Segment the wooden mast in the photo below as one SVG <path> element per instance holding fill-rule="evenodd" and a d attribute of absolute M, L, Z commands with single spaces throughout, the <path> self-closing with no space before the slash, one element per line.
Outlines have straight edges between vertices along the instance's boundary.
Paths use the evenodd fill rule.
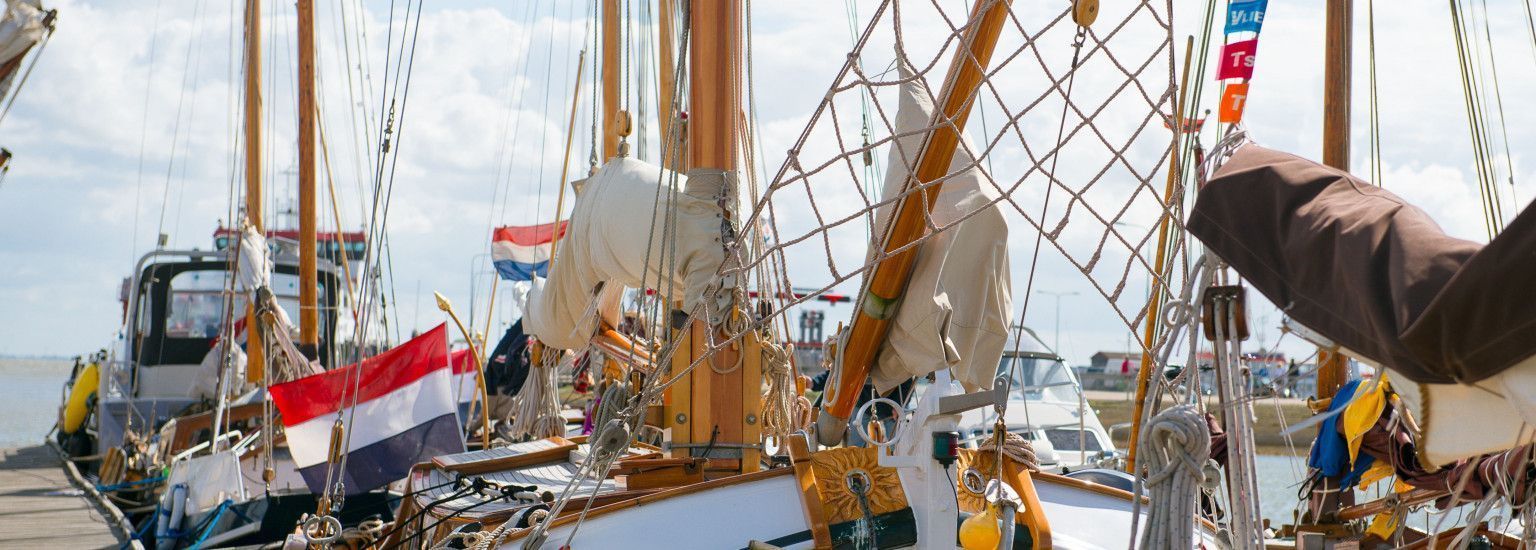
<path fill-rule="evenodd" d="M 761 459 L 761 348 L 755 332 L 748 331 L 737 344 L 719 350 L 672 387 L 669 421 L 672 425 L 672 445 L 678 456 L 708 459 L 711 472 L 745 473 L 758 470 Z M 742 102 L 739 63 L 741 56 L 741 5 L 738 0 L 693 2 L 689 9 L 689 130 L 685 145 L 690 189 L 716 181 L 730 194 L 738 173 L 738 132 Z M 709 324 L 695 317 L 679 330 L 679 352 L 673 355 L 672 367 L 676 372 L 707 356 L 710 340 L 722 340 L 726 335 L 716 334 L 711 337 Z"/>
<path fill-rule="evenodd" d="M 658 13 L 658 59 L 658 116 L 661 132 L 662 166 L 676 171 L 681 170 L 682 158 L 669 146 L 676 117 L 673 111 L 676 61 L 674 18 L 676 14 L 674 0 L 659 0 Z"/>
<path fill-rule="evenodd" d="M 1327 0 L 1326 6 L 1323 144 L 1323 163 L 1334 168 L 1347 171 L 1350 167 L 1351 72 L 1352 40 L 1352 0 Z M 1317 398 L 1331 398 L 1345 382 L 1347 358 L 1333 350 L 1318 349 Z"/>
<path fill-rule="evenodd" d="M 834 383 L 829 382 L 818 422 L 818 437 L 823 445 L 833 445 L 841 440 L 856 401 L 889 331 L 889 325 L 910 278 L 916 255 L 916 247 L 896 252 L 922 237 L 926 229 L 925 221 L 942 187 L 942 182 L 926 188 L 921 196 L 911 195 L 901 200 L 883 241 L 882 250 L 888 257 L 875 266 L 849 331 L 842 361 Z M 970 27 L 950 67 L 940 101 L 941 115 L 935 120 L 951 120 L 952 124 L 935 126 L 925 139 L 917 165 L 905 187 L 909 189 L 942 179 L 948 172 L 977 91 L 1006 21 L 1011 0 L 997 1 L 975 0 L 970 18 L 978 23 Z M 692 131 L 698 142 L 704 140 L 697 131 Z"/>
<path fill-rule="evenodd" d="M 317 112 L 315 82 L 314 0 L 297 0 L 298 84 L 298 141 L 299 233 L 299 256 L 300 350 L 312 359 L 318 356 L 319 330 L 316 218 L 317 214 L 315 136 Z"/>
<path fill-rule="evenodd" d="M 1125 471 L 1135 475 L 1140 434 L 1154 366 L 1152 348 L 1162 318 L 1160 313 L 1163 294 L 1162 285 L 1152 285 L 1148 302 L 1142 353 L 1138 367 L 1133 404 L 1132 423 Z M 1169 154 L 1169 168 L 1163 201 L 1172 201 L 1174 190 L 1182 174 L 1180 163 L 1182 152 L 1180 144 L 1187 119 L 1185 115 L 1194 38 L 1191 34 L 1186 41 L 1186 52 L 1173 119 L 1173 136 Z M 1167 246 L 1169 235 L 1170 215 L 1166 212 L 1159 218 L 1157 248 L 1155 256 L 1153 280 L 1167 281 L 1165 270 Z"/>
<path fill-rule="evenodd" d="M 260 124 L 262 108 L 261 87 L 262 58 L 261 53 L 261 0 L 246 0 L 245 11 L 245 39 L 244 124 L 246 203 L 246 219 L 258 234 L 265 233 L 262 212 L 261 128 Z M 258 383 L 264 378 L 266 365 L 256 318 L 254 303 L 247 306 L 247 335 L 248 363 L 246 378 L 248 382 Z"/>
<path fill-rule="evenodd" d="M 621 23 L 619 15 L 619 0 L 603 0 L 602 9 L 602 49 L 601 53 L 602 79 L 602 154 L 601 163 L 618 155 L 622 116 L 620 112 L 621 83 Z"/>

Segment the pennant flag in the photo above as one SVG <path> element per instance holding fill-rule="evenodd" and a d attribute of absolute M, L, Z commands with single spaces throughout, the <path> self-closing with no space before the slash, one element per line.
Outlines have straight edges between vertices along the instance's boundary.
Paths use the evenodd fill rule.
<path fill-rule="evenodd" d="M 1222 49 L 1217 78 L 1218 80 L 1233 79 L 1250 79 L 1254 68 L 1257 44 L 1257 39 L 1229 43 Z"/>
<path fill-rule="evenodd" d="M 342 452 L 347 453 L 346 469 L 334 479 L 344 483 L 348 495 L 376 489 L 408 475 L 410 467 L 438 455 L 464 452 L 465 446 L 452 395 L 452 370 L 444 359 L 448 356 L 445 324 L 441 325 L 399 346 L 362 362 L 270 387 L 271 398 L 280 412 L 292 458 L 311 491 L 319 494 L 325 491 L 332 429 L 338 418 L 347 423 Z"/>
<path fill-rule="evenodd" d="M 492 254 L 494 265 L 502 279 L 517 281 L 529 281 L 534 276 L 547 276 L 548 263 L 551 255 L 551 243 L 564 235 L 568 221 L 530 226 L 511 226 L 498 228 L 493 232 Z"/>
<path fill-rule="evenodd" d="M 1262 26 L 1264 16 L 1267 6 L 1267 0 L 1249 0 L 1230 3 L 1225 29 L 1225 34 L 1229 35 L 1238 32 L 1250 32 L 1259 33 Z"/>
<path fill-rule="evenodd" d="M 1182 133 L 1187 134 L 1200 132 L 1206 119 L 1201 117 L 1199 118 L 1185 118 L 1182 128 Z M 1173 130 L 1174 117 L 1170 115 L 1162 115 L 1163 121 L 1163 125 L 1166 129 Z"/>
<path fill-rule="evenodd" d="M 454 380 L 453 389 L 456 401 L 461 404 L 468 403 L 474 400 L 479 392 L 476 366 L 470 349 L 466 348 L 454 351 L 450 355 L 449 362 L 451 366 Z"/>
<path fill-rule="evenodd" d="M 1219 122 L 1224 123 L 1235 123 L 1241 120 L 1246 104 L 1249 86 L 1247 82 L 1226 85 L 1220 105 Z"/>

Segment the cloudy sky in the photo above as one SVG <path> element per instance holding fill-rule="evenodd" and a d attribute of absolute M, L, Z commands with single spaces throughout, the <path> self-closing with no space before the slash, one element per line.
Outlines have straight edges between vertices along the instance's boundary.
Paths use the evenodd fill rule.
<path fill-rule="evenodd" d="M 0 143 L 15 153 L 13 168 L 0 186 L 0 354 L 73 355 L 110 345 L 119 326 L 118 285 L 140 255 L 166 233 L 172 248 L 210 247 L 213 228 L 229 219 L 238 123 L 238 2 L 94 2 L 72 0 L 50 3 L 60 14 L 57 33 L 0 129 Z M 491 225 L 524 223 L 552 209 L 578 52 L 590 35 L 585 1 L 432 1 L 421 17 L 406 107 L 398 116 L 398 163 L 389 223 L 392 321 L 406 329 L 440 323 L 430 293 L 439 290 L 467 309 L 473 289 L 484 302 L 486 238 Z M 1429 211 L 1453 236 L 1485 240 L 1448 8 L 1443 1 L 1401 0 L 1376 14 L 1383 184 Z M 386 1 L 319 2 L 318 18 L 323 118 L 344 229 L 358 230 L 366 208 L 367 152 L 376 144 L 385 87 L 393 84 L 405 13 Z M 850 28 L 862 28 L 878 3 L 799 0 L 755 3 L 752 55 L 763 164 L 771 177 L 830 85 L 852 44 Z M 1246 123 L 1259 142 L 1316 159 L 1320 153 L 1323 77 L 1323 0 L 1271 2 L 1259 49 Z M 1536 54 L 1520 2 L 1489 0 L 1486 18 L 1506 109 L 1515 190 L 1504 187 L 1506 209 L 1530 198 L 1522 152 L 1534 140 L 1523 98 L 1536 97 Z M 269 224 L 282 224 L 294 187 L 293 15 L 290 2 L 266 2 Z M 1076 363 L 1098 349 L 1123 349 L 1127 335 L 1113 308 L 1052 248 L 1042 253 L 1036 290 L 1080 293 L 1061 298 L 1061 351 Z M 1365 1 L 1357 7 L 1355 170 L 1367 168 Z M 1035 233 L 1011 213 L 1015 311 L 1020 310 Z M 1174 18 L 1180 59 L 1185 36 L 1199 30 L 1205 2 L 1174 1 Z M 1053 299 L 1037 293 L 1024 319 L 1051 343 L 1057 326 Z M 910 51 L 947 31 L 941 18 L 907 17 Z M 1054 72 L 1068 62 L 1070 36 L 1064 26 L 1037 49 Z M 1047 149 L 1054 137 L 1056 110 L 1041 108 L 1043 120 L 1025 121 L 1024 133 Z M 1156 36 L 1134 26 L 1108 48 L 1152 54 Z M 1016 1 L 1019 12 L 1055 16 L 1063 1 Z M 1272 346 L 1279 316 L 1259 307 L 1254 321 Z M 797 285 L 815 287 L 831 283 L 814 267 L 793 275 Z M 1075 94 L 1100 95 L 1113 78 L 1083 78 Z M 589 131 L 579 131 L 572 170 L 585 171 Z M 1163 56 L 1142 81 L 1165 85 L 1170 73 Z M 1001 89 L 1003 103 L 1027 102 L 1027 84 Z M 1106 33 L 1122 4 L 1108 2 L 1096 33 Z M 997 179 L 1017 180 L 1004 150 L 998 152 Z M 639 61 L 653 45 L 637 42 L 632 67 L 637 75 L 653 69 Z M 1119 303 L 1124 308 L 1144 279 L 1112 277 L 1131 288 Z M 858 239 L 844 239 L 835 252 L 862 256 Z M 882 72 L 889 49 L 870 54 L 871 72 Z M 825 162 L 837 151 L 804 151 L 803 161 Z M 972 129 L 974 140 L 997 134 L 1001 115 L 993 107 L 991 135 Z M 590 123 L 590 95 L 583 95 L 579 127 Z M 830 309 L 828 321 L 846 320 L 850 307 Z M 1148 129 L 1163 144 L 1168 134 L 1155 122 Z M 1025 209 L 1033 211 L 1036 195 L 1020 194 Z M 1213 109 L 1217 93 L 1209 85 L 1204 102 Z M 1061 172 L 1083 169 L 1065 156 Z M 1500 178 L 1508 177 L 1499 137 Z M 938 2 L 957 13 L 964 1 Z M 649 16 L 637 6 L 637 25 Z"/>

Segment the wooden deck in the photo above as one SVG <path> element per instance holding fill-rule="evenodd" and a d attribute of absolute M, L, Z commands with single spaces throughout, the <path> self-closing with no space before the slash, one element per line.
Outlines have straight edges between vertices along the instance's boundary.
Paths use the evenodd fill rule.
<path fill-rule="evenodd" d="M 19 548 L 116 548 L 119 544 L 119 538 L 111 521 L 82 490 L 71 483 L 61 460 L 51 447 L 39 446 L 0 450 L 0 549 Z"/>

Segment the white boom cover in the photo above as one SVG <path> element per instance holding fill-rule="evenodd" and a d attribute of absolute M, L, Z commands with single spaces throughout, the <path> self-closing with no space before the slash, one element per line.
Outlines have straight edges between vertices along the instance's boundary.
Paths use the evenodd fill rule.
<path fill-rule="evenodd" d="M 726 258 L 720 240 L 723 214 L 714 197 L 698 197 L 682 192 L 686 178 L 656 165 L 621 156 L 610 161 L 578 187 L 577 196 L 566 233 L 556 245 L 547 280 L 534 277 L 524 318 L 527 332 L 545 344 L 559 349 L 580 349 L 588 343 L 599 317 L 616 327 L 620 319 L 619 303 L 624 288 L 654 288 L 665 292 L 674 289 L 683 294 L 685 311 L 694 311 Z M 669 212 L 675 212 L 675 233 L 665 234 Z M 675 272 L 670 264 L 675 255 Z"/>
<path fill-rule="evenodd" d="M 954 174 L 945 181 L 930 215 L 934 228 L 955 224 L 918 246 L 915 268 L 871 376 L 876 390 L 884 392 L 915 376 L 921 376 L 943 368 L 951 368 L 954 378 L 970 390 L 990 388 L 1007 340 L 1011 301 L 1011 284 L 1007 244 L 1008 228 L 997 199 L 1002 195 L 973 159 L 974 146 L 967 140 L 957 149 L 949 170 Z M 897 139 L 891 151 L 881 198 L 897 197 L 908 178 L 907 166 L 916 164 L 927 126 L 932 124 L 934 105 L 921 83 L 914 79 L 900 85 L 900 101 L 895 123 Z M 882 235 L 895 207 L 894 203 L 878 209 L 876 235 Z M 912 79 L 913 71 L 904 63 L 900 64 L 901 78 Z M 871 258 L 878 246 L 872 243 Z"/>

